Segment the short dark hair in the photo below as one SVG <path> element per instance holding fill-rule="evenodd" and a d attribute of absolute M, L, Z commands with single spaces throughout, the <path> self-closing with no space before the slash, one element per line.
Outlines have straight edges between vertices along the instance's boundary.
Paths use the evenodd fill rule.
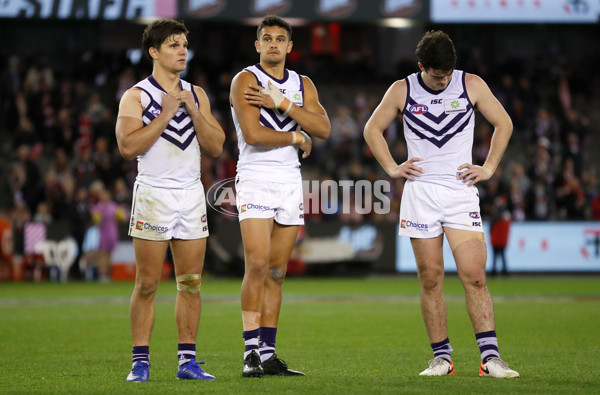
<path fill-rule="evenodd" d="M 288 34 L 288 38 L 291 42 L 292 34 L 292 27 L 282 18 L 276 15 L 266 15 L 260 24 L 257 29 L 257 39 L 261 38 L 260 37 L 260 33 L 263 28 L 267 26 L 278 26 L 284 28 Z"/>
<path fill-rule="evenodd" d="M 187 35 L 189 32 L 184 23 L 173 19 L 163 19 L 152 22 L 145 28 L 142 38 L 142 46 L 145 54 L 151 61 L 152 59 L 149 53 L 149 49 L 153 47 L 158 49 L 162 43 L 164 43 L 167 39 L 173 35 L 183 34 Z"/>
<path fill-rule="evenodd" d="M 456 66 L 457 58 L 455 48 L 452 41 L 448 35 L 441 31 L 427 31 L 418 44 L 415 52 L 419 60 L 426 70 L 431 68 L 432 69 L 447 71 L 453 70 Z"/>

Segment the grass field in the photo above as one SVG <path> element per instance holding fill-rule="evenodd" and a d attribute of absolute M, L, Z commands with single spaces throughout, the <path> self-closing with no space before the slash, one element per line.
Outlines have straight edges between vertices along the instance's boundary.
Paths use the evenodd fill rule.
<path fill-rule="evenodd" d="M 418 303 L 418 284 L 415 278 L 399 277 L 364 279 L 289 279 L 284 286 L 284 300 L 277 341 L 277 352 L 292 368 L 306 372 L 308 377 L 241 379 L 242 350 L 239 292 L 240 280 L 220 280 L 208 278 L 203 281 L 203 313 L 198 341 L 198 359 L 206 361 L 205 369 L 218 378 L 213 382 L 176 381 L 176 330 L 174 320 L 174 282 L 162 282 L 156 301 L 156 319 L 151 346 L 151 381 L 147 383 L 126 383 L 124 379 L 131 366 L 128 306 L 132 283 L 94 284 L 78 283 L 0 284 L 0 393 L 170 393 L 181 392 L 218 393 L 298 393 L 305 394 L 390 393 L 600 393 L 600 277 L 524 277 L 489 280 L 489 286 L 494 298 L 501 356 L 523 377 L 517 380 L 496 380 L 478 377 L 479 353 L 465 308 L 461 285 L 454 276 L 447 279 L 449 330 L 456 372 L 455 377 L 425 378 L 417 374 L 426 367 L 431 354 Z"/>

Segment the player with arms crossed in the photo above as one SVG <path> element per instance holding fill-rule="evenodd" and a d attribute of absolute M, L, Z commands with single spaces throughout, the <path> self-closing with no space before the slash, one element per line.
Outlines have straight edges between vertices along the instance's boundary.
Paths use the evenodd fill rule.
<path fill-rule="evenodd" d="M 241 301 L 243 324 L 243 338 L 245 342 L 243 377 L 260 377 L 267 375 L 303 376 L 303 373 L 291 370 L 275 353 L 276 333 L 282 298 L 282 288 L 287 266 L 299 229 L 304 222 L 302 181 L 298 156 L 298 147 L 304 152 L 303 159 L 311 153 L 312 141 L 308 135 L 326 139 L 330 133 L 330 123 L 325 110 L 319 102 L 316 88 L 310 79 L 285 68 L 286 55 L 292 50 L 291 28 L 287 22 L 276 16 L 266 16 L 258 27 L 255 47 L 260 56 L 260 63 L 246 68 L 235 76 L 232 82 L 230 97 L 233 118 L 238 138 L 239 155 L 236 180 L 237 205 L 245 255 L 245 272 L 241 289 Z"/>
<path fill-rule="evenodd" d="M 490 179 L 499 164 L 512 133 L 512 122 L 505 110 L 480 77 L 455 69 L 456 53 L 451 39 L 441 31 L 431 31 L 424 34 L 416 49 L 420 71 L 392 84 L 365 127 L 364 137 L 380 164 L 390 177 L 407 177 L 401 204 L 399 234 L 410 238 L 416 261 L 421 288 L 421 308 L 434 356 L 421 375 L 428 376 L 453 375 L 452 349 L 448 338 L 446 304 L 443 292 L 444 267 L 443 258 L 443 233 L 447 238 L 455 259 L 459 277 L 464 287 L 467 307 L 481 355 L 480 375 L 502 378 L 520 377 L 500 358 L 495 328 L 493 304 L 485 279 L 486 247 L 480 215 L 478 191 L 474 184 Z M 490 150 L 483 166 L 473 165 L 471 155 L 474 130 L 475 107 L 494 126 Z M 408 148 L 408 161 L 398 165 L 392 157 L 382 133 L 400 112 L 404 117 L 404 133 Z"/>
<path fill-rule="evenodd" d="M 120 152 L 125 159 L 138 158 L 138 175 L 135 183 L 129 233 L 133 238 L 136 261 L 136 280 L 130 306 L 130 318 L 133 343 L 133 367 L 126 381 L 147 381 L 149 377 L 149 344 L 155 316 L 154 299 L 160 281 L 166 249 L 170 243 L 174 260 L 177 288 L 175 315 L 178 332 L 178 351 L 179 367 L 176 378 L 211 380 L 215 377 L 204 372 L 196 361 L 196 340 L 201 311 L 200 287 L 208 233 L 204 192 L 200 177 L 200 148 L 213 157 L 220 154 L 225 137 L 221 127 L 211 114 L 210 105 L 205 91 L 179 78 L 185 69 L 188 50 L 187 29 L 183 23 L 173 20 L 160 20 L 149 25 L 144 32 L 142 41 L 144 52 L 153 62 L 153 74 L 126 92 L 121 99 L 116 127 L 116 134 Z"/>

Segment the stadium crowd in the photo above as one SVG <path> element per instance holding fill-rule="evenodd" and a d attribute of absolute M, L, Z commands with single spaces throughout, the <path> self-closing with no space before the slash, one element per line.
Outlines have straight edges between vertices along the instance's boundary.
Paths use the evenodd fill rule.
<path fill-rule="evenodd" d="M 129 214 L 132 188 L 136 175 L 136 161 L 123 161 L 119 154 L 114 136 L 115 114 L 121 94 L 149 74 L 149 65 L 143 62 L 135 64 L 123 53 L 80 52 L 74 74 L 51 67 L 47 59 L 24 55 L 4 54 L 0 59 L 0 129 L 2 133 L 0 175 L 0 213 L 10 220 L 14 229 L 15 253 L 23 253 L 23 225 L 30 220 L 47 224 L 63 220 L 81 248 L 88 227 L 100 220 L 92 215 L 92 208 L 106 193 L 122 210 L 119 220 L 126 222 Z M 561 62 L 554 62 L 557 53 L 541 51 L 533 67 L 525 68 L 523 59 L 513 56 L 508 62 L 483 57 L 477 48 L 471 48 L 460 67 L 484 77 L 511 116 L 514 124 L 513 137 L 501 166 L 491 180 L 479 186 L 484 220 L 508 209 L 514 221 L 535 220 L 600 220 L 600 198 L 597 174 L 586 150 L 593 107 L 580 106 L 580 102 L 600 101 L 600 82 L 597 77 L 585 86 L 577 76 L 574 65 L 563 57 Z M 364 126 L 391 80 L 378 81 L 365 90 L 365 84 L 350 84 L 347 80 L 365 80 L 342 72 L 337 78 L 329 72 L 324 80 L 319 80 L 318 62 L 302 62 L 294 58 L 291 67 L 314 77 L 318 84 L 322 102 L 331 117 L 332 131 L 329 141 L 315 141 L 312 155 L 302 163 L 306 180 L 377 180 L 385 177 L 365 143 L 362 134 Z M 204 88 L 209 96 L 215 117 L 221 124 L 227 135 L 223 153 L 216 160 L 206 155 L 202 157 L 202 170 L 205 189 L 217 182 L 235 175 L 237 143 L 230 113 L 229 96 L 230 83 L 237 66 L 203 69 L 202 64 L 192 61 L 185 79 Z M 478 118 L 473 149 L 473 162 L 482 164 L 489 147 L 492 131 L 488 124 Z M 400 118 L 384 132 L 397 161 L 405 160 L 407 152 Z M 363 216 L 378 221 L 397 221 L 404 180 L 390 180 L 392 208 L 388 215 L 367 214 Z M 333 67 L 350 69 L 362 76 L 372 65 L 353 58 L 336 60 Z M 343 215 L 326 215 L 312 213 L 307 220 L 345 219 Z M 403 71 L 417 68 L 413 59 L 400 63 L 398 69 Z"/>

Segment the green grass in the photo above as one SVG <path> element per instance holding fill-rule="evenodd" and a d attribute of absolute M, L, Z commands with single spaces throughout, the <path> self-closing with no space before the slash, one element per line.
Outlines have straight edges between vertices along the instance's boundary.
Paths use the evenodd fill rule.
<path fill-rule="evenodd" d="M 488 283 L 495 300 L 496 322 L 501 354 L 523 377 L 518 380 L 495 380 L 478 378 L 479 354 L 464 304 L 462 288 L 455 276 L 446 280 L 450 339 L 454 349 L 455 377 L 424 378 L 417 375 L 432 357 L 418 304 L 419 287 L 416 279 L 403 277 L 364 279 L 288 279 L 284 287 L 284 300 L 277 342 L 277 352 L 293 368 L 308 373 L 305 378 L 281 378 L 241 379 L 242 348 L 239 297 L 240 280 L 220 280 L 208 278 L 203 281 L 203 312 L 198 341 L 198 359 L 207 361 L 206 370 L 218 378 L 215 382 L 176 381 L 176 329 L 174 321 L 174 282 L 164 282 L 159 289 L 156 306 L 156 319 L 151 346 L 151 381 L 147 383 L 126 383 L 124 379 L 130 368 L 131 341 L 129 331 L 128 306 L 132 283 L 94 284 L 78 283 L 0 284 L 0 393 L 172 393 L 176 392 L 247 393 L 316 393 L 321 394 L 374 393 L 598 393 L 600 385 L 600 277 L 561 277 L 492 279 Z"/>

